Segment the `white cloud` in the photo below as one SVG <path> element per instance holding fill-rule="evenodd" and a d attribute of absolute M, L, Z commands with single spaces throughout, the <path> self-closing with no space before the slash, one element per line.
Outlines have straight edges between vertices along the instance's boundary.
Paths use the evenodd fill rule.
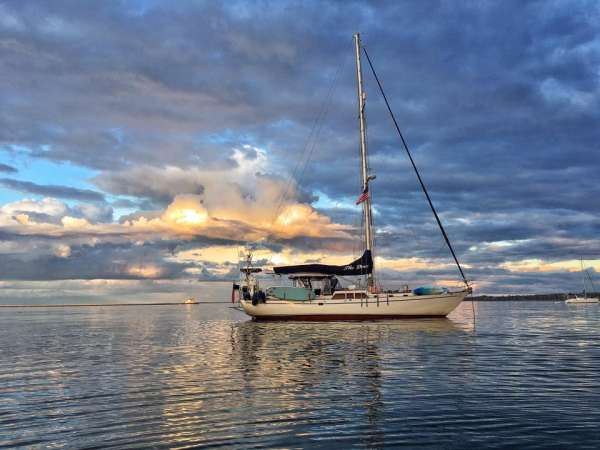
<path fill-rule="evenodd" d="M 44 198 L 41 200 L 25 199 L 3 205 L 0 209 L 0 213 L 8 215 L 13 215 L 21 213 L 33 213 L 44 214 L 55 217 L 60 217 L 68 213 L 68 208 L 66 204 L 53 198 Z"/>

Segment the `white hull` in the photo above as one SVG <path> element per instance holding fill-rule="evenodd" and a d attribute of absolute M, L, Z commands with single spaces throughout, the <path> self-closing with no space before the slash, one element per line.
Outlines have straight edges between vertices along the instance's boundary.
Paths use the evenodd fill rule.
<path fill-rule="evenodd" d="M 444 294 L 418 296 L 414 295 L 392 294 L 369 294 L 368 299 L 344 300 L 336 300 L 324 298 L 320 298 L 310 301 L 288 301 L 268 298 L 266 302 L 253 305 L 251 301 L 241 300 L 241 305 L 245 313 L 256 319 L 265 320 L 365 320 L 426 317 L 445 317 L 458 306 L 467 295 L 466 291 Z"/>
<path fill-rule="evenodd" d="M 573 298 L 571 299 L 567 299 L 564 303 L 571 304 L 596 304 L 600 301 L 596 298 Z"/>

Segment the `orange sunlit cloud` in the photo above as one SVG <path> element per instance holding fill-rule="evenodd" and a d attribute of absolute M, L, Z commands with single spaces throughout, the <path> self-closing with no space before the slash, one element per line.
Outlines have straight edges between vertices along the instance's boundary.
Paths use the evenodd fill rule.
<path fill-rule="evenodd" d="M 552 262 L 547 262 L 541 259 L 525 259 L 519 261 L 507 262 L 500 264 L 500 267 L 512 272 L 576 272 L 581 270 L 581 260 L 567 260 Z M 592 268 L 596 271 L 600 271 L 600 260 L 587 260 L 583 263 L 584 268 Z"/>
<path fill-rule="evenodd" d="M 138 276 L 142 278 L 158 278 L 161 274 L 161 268 L 151 265 L 135 265 L 128 267 L 127 272 L 131 275 Z"/>
<path fill-rule="evenodd" d="M 440 263 L 429 261 L 419 258 L 414 257 L 408 258 L 398 258 L 390 259 L 376 256 L 374 262 L 376 267 L 391 269 L 397 271 L 427 270 L 440 269 L 445 269 L 453 266 L 447 263 Z"/>
<path fill-rule="evenodd" d="M 277 252 L 261 248 L 253 250 L 253 260 L 266 260 L 268 265 L 272 266 L 318 262 L 337 265 L 345 264 L 357 258 L 359 255 L 346 252 L 334 254 L 330 252 L 320 252 L 300 251 L 287 248 Z M 237 263 L 243 250 L 240 246 L 212 246 L 203 248 L 180 251 L 172 257 L 174 261 L 190 263 L 201 262 L 208 262 L 216 264 L 226 264 Z M 418 258 L 399 258 L 395 259 L 375 257 L 375 267 L 379 269 L 388 269 L 400 272 L 407 272 L 417 270 L 447 269 L 454 266 L 448 263 L 438 263 Z"/>
<path fill-rule="evenodd" d="M 296 203 L 286 206 L 274 221 L 268 221 L 269 214 L 265 213 L 262 220 L 252 220 L 258 214 L 250 208 L 238 210 L 234 208 L 217 207 L 214 211 L 207 207 L 203 197 L 198 195 L 180 195 L 158 216 L 147 218 L 142 215 L 120 223 L 92 223 L 86 219 L 73 217 L 67 215 L 61 218 L 59 223 L 37 222 L 27 214 L 5 215 L 1 218 L 4 226 L 19 234 L 26 235 L 45 235 L 55 237 L 63 237 L 87 235 L 107 240 L 132 239 L 139 241 L 172 237 L 189 238 L 200 236 L 237 240 L 256 241 L 268 238 L 280 238 L 287 239 L 300 236 L 349 238 L 349 228 L 343 225 L 332 223 L 329 218 L 319 213 L 309 205 Z M 274 216 L 274 207 L 271 207 L 271 216 Z"/>

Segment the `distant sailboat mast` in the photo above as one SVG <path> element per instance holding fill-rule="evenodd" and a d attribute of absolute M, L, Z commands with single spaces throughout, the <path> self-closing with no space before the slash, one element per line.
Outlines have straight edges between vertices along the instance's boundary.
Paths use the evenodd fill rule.
<path fill-rule="evenodd" d="M 585 273 L 583 263 L 583 259 L 581 256 L 580 260 L 581 266 L 581 270 L 583 289 L 583 297 L 586 298 L 587 298 L 586 285 L 585 277 Z"/>
<path fill-rule="evenodd" d="M 356 60 L 357 84 L 360 142 L 361 170 L 362 180 L 362 187 L 363 193 L 367 193 L 366 199 L 363 203 L 364 225 L 364 237 L 365 249 L 373 253 L 372 217 L 371 202 L 371 196 L 368 185 L 371 180 L 376 177 L 369 175 L 369 170 L 367 158 L 366 124 L 365 117 L 365 103 L 366 97 L 363 86 L 363 82 L 361 62 L 361 43 L 359 33 L 354 33 L 354 37 Z M 374 285 L 374 276 L 372 271 L 367 276 L 367 284 L 369 288 Z"/>

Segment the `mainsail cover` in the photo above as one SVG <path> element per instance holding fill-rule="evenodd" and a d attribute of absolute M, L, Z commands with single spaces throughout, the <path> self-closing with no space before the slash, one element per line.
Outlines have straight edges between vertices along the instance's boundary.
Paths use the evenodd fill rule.
<path fill-rule="evenodd" d="M 311 264 L 274 267 L 273 269 L 276 274 L 284 274 L 313 273 L 325 275 L 350 276 L 370 274 L 373 269 L 373 264 L 371 251 L 366 249 L 362 256 L 348 265 L 343 265 L 339 266 L 335 265 L 315 264 Z"/>

